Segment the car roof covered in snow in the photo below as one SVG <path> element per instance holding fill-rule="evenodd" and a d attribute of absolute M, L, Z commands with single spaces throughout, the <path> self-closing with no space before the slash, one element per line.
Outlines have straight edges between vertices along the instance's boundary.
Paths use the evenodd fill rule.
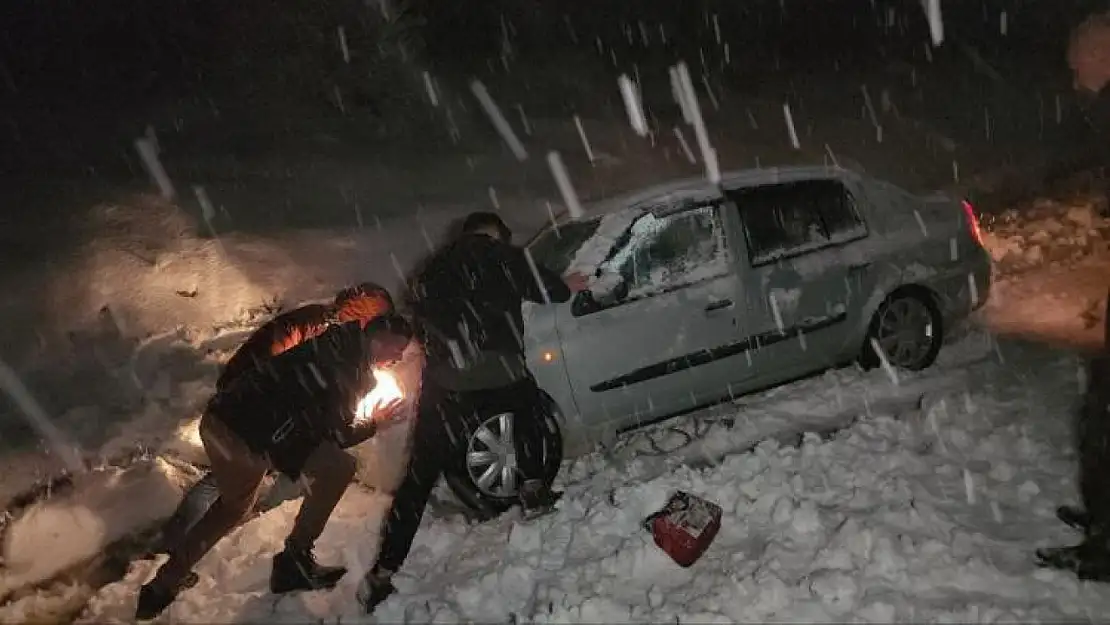
<path fill-rule="evenodd" d="M 583 207 L 584 214 L 582 219 L 590 219 L 627 209 L 646 209 L 670 201 L 684 199 L 696 200 L 719 197 L 719 186 L 711 183 L 705 177 L 687 177 L 624 193 L 607 199 L 586 203 Z M 737 170 L 722 172 L 720 186 L 739 188 L 805 180 L 859 177 L 861 172 L 836 166 L 822 165 L 791 165 Z M 563 223 L 571 219 L 569 213 L 564 210 L 557 215 L 556 222 Z"/>

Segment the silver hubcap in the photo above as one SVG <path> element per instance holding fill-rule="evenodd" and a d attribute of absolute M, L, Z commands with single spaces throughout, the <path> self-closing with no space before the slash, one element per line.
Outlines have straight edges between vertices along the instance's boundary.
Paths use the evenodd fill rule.
<path fill-rule="evenodd" d="M 467 471 L 472 482 L 482 493 L 497 497 L 510 497 L 516 495 L 518 488 L 518 473 L 512 413 L 502 413 L 488 418 L 478 426 L 470 438 L 468 445 L 466 460 Z"/>
<path fill-rule="evenodd" d="M 912 368 L 924 361 L 936 339 L 931 315 L 926 305 L 915 297 L 902 297 L 891 302 L 885 308 L 879 320 L 878 329 L 876 338 L 887 360 L 891 365 L 906 368 Z"/>

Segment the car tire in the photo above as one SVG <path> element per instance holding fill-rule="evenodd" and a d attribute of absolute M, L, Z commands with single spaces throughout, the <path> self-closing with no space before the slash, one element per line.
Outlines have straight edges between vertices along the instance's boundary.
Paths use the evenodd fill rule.
<path fill-rule="evenodd" d="M 519 501 L 516 491 L 510 494 L 496 493 L 479 485 L 475 476 L 477 469 L 468 468 L 468 454 L 482 446 L 476 438 L 477 433 L 482 427 L 497 432 L 496 421 L 503 413 L 492 411 L 478 414 L 466 421 L 466 444 L 460 447 L 458 457 L 451 459 L 444 475 L 448 487 L 463 506 L 474 512 L 478 518 L 491 518 L 507 510 Z M 563 442 L 561 430 L 551 400 L 545 400 L 546 405 L 540 416 L 544 421 L 544 427 L 539 428 L 543 436 L 541 443 L 545 460 L 543 481 L 548 488 L 552 485 L 560 469 L 563 455 Z M 517 485 L 521 475 L 517 472 Z"/>
<path fill-rule="evenodd" d="M 888 350 L 887 359 L 890 364 L 903 370 L 918 371 L 928 368 L 934 363 L 944 342 L 943 318 L 933 297 L 923 289 L 914 288 L 895 291 L 881 304 L 872 319 L 858 359 L 861 366 L 867 371 L 881 365 L 882 359 L 875 351 L 872 341 L 889 344 L 897 340 L 892 334 L 900 332 L 906 333 L 908 342 L 910 335 L 923 342 L 908 353 L 900 349 Z M 903 319 L 902 328 L 892 327 Z"/>

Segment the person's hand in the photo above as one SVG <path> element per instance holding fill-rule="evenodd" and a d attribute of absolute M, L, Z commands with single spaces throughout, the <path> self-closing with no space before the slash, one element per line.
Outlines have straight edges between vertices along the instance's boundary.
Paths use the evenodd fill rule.
<path fill-rule="evenodd" d="M 564 281 L 568 288 L 574 293 L 576 293 L 588 290 L 590 279 L 588 275 L 580 272 L 573 272 L 564 276 Z"/>
<path fill-rule="evenodd" d="M 406 416 L 404 402 L 402 399 L 398 398 L 388 403 L 377 406 L 372 414 L 372 419 L 380 430 L 390 426 L 403 421 Z"/>

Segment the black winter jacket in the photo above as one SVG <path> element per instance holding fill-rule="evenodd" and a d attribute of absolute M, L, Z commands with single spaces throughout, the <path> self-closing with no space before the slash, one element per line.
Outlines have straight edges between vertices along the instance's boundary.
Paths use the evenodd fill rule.
<path fill-rule="evenodd" d="M 288 350 L 305 341 L 320 335 L 331 325 L 336 323 L 336 312 L 332 306 L 311 304 L 278 315 L 251 334 L 224 366 L 216 385 L 217 390 L 222 390 L 229 386 L 234 379 L 246 371 L 260 366 L 273 356 Z"/>
<path fill-rule="evenodd" d="M 433 366 L 454 361 L 448 342 L 454 341 L 464 358 L 481 352 L 520 355 L 524 353 L 521 305 L 525 301 L 540 303 L 568 301 L 572 294 L 559 275 L 538 265 L 533 269 L 522 249 L 484 234 L 467 234 L 451 243 L 429 259 L 414 281 L 411 302 L 427 351 L 428 365 Z"/>
<path fill-rule="evenodd" d="M 214 396 L 208 407 L 209 412 L 220 419 L 256 453 L 267 455 L 277 469 L 292 478 L 298 477 L 305 461 L 315 448 L 329 438 L 344 448 L 359 444 L 375 432 L 374 423 L 354 424 L 357 403 L 376 386 L 371 369 L 372 357 L 369 338 L 357 321 L 333 326 L 318 336 L 269 359 L 259 367 L 246 370 Z"/>
<path fill-rule="evenodd" d="M 1070 120 L 1063 132 L 1068 141 L 1066 148 L 1057 149 L 1051 158 L 1052 160 L 1044 177 L 1044 181 L 1050 184 L 1084 170 L 1110 166 L 1110 84 L 1095 95 L 1083 106 L 1082 115 Z"/>

